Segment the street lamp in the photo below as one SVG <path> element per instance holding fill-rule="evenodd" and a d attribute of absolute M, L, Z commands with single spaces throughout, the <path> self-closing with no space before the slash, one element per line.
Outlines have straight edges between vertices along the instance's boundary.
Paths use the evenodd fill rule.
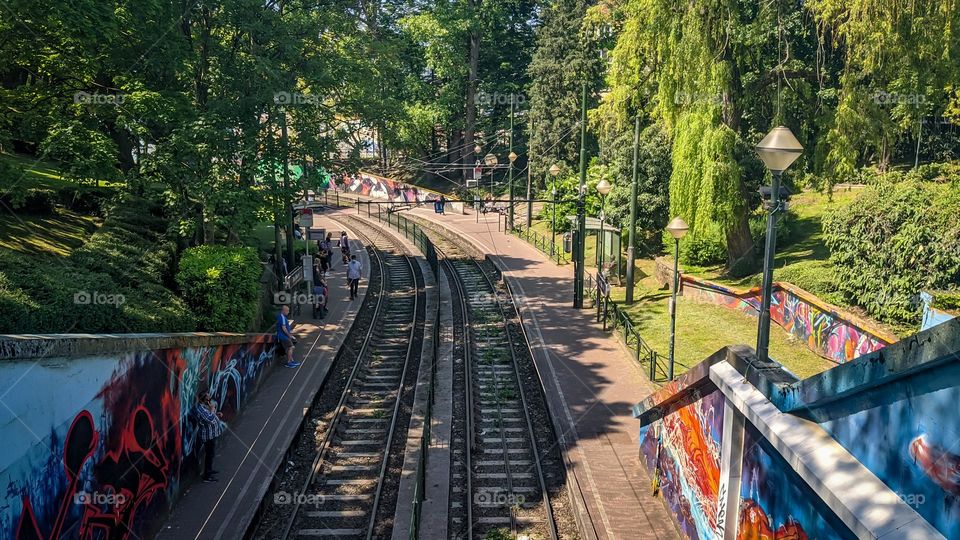
<path fill-rule="evenodd" d="M 670 235 L 674 238 L 675 242 L 674 272 L 673 287 L 670 305 L 671 326 L 670 337 L 668 377 L 672 382 L 674 376 L 675 348 L 676 303 L 677 292 L 679 287 L 679 270 L 678 266 L 679 254 L 679 240 L 688 233 L 689 228 L 685 221 L 678 216 L 671 221 L 666 228 Z"/>
<path fill-rule="evenodd" d="M 766 239 L 762 287 L 762 295 L 756 352 L 758 360 L 766 361 L 768 357 L 770 318 L 770 308 L 772 292 L 772 279 L 775 248 L 777 215 L 783 208 L 780 198 L 780 186 L 782 173 L 803 153 L 803 147 L 787 127 L 778 126 L 765 136 L 756 147 L 757 154 L 772 174 L 771 196 L 766 231 Z"/>
<path fill-rule="evenodd" d="M 512 231 L 514 222 L 514 192 L 513 177 L 514 163 L 519 156 L 511 150 L 508 156 L 509 164 L 508 178 L 509 192 L 509 199 L 507 232 Z M 512 133 L 511 135 L 511 147 L 512 145 Z"/>
<path fill-rule="evenodd" d="M 484 164 L 488 167 L 492 168 L 498 165 L 498 161 L 496 156 L 491 153 L 487 153 L 483 159 Z M 494 198 L 493 189 L 494 175 L 492 169 L 490 175 L 490 195 L 491 199 Z"/>
<path fill-rule="evenodd" d="M 606 197 L 612 189 L 612 186 L 608 180 L 604 176 L 597 184 L 596 189 L 601 196 L 600 222 L 599 243 L 599 254 L 598 275 L 602 276 L 603 272 L 604 256 L 604 246 L 605 242 L 604 225 L 604 209 Z"/>
<path fill-rule="evenodd" d="M 561 171 L 560 167 L 556 164 L 554 164 L 549 168 L 549 172 L 553 179 L 552 196 L 553 200 L 551 230 L 551 256 L 554 256 L 555 252 L 556 218 L 557 196 L 558 193 L 556 184 L 558 175 Z"/>

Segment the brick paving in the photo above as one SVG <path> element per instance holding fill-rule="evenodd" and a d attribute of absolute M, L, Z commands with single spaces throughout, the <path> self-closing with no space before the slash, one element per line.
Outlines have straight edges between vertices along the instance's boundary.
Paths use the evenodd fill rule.
<path fill-rule="evenodd" d="M 572 306 L 573 266 L 557 266 L 524 241 L 498 231 L 497 214 L 477 217 L 472 213 L 465 215 L 437 215 L 428 208 L 420 208 L 410 213 L 437 222 L 469 239 L 484 252 L 490 254 L 509 280 L 524 313 L 524 320 L 534 348 L 535 360 L 543 378 L 555 422 L 564 439 L 566 460 L 573 474 L 567 481 L 580 488 L 592 528 L 585 536 L 606 539 L 655 539 L 678 538 L 677 529 L 662 500 L 651 495 L 651 479 L 639 459 L 638 424 L 631 414 L 631 407 L 653 392 L 654 388 L 616 336 L 602 331 L 591 310 L 574 310 Z"/>

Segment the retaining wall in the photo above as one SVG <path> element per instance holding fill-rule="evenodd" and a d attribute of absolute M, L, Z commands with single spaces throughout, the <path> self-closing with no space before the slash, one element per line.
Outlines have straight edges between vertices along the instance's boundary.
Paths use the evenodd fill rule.
<path fill-rule="evenodd" d="M 897 337 L 875 327 L 855 316 L 825 302 L 804 290 L 784 282 L 774 282 L 771 302 L 771 320 L 801 340 L 811 350 L 828 359 L 842 363 L 875 351 L 897 341 Z M 758 317 L 760 309 L 760 288 L 739 291 L 707 281 L 683 275 L 681 279 L 681 291 L 684 296 L 700 301 L 719 305 Z"/>
<path fill-rule="evenodd" d="M 392 180 L 388 178 L 364 172 L 362 172 L 343 181 L 338 187 L 341 191 L 396 202 L 419 203 L 431 202 L 439 199 L 442 194 L 430 190 Z M 464 209 L 462 202 L 450 200 L 447 196 L 447 207 L 454 212 L 463 213 Z"/>
<path fill-rule="evenodd" d="M 189 481 L 198 474 L 199 441 L 192 413 L 199 392 L 208 389 L 219 404 L 228 424 L 241 410 L 271 366 L 274 350 L 271 337 L 260 334 L 198 334 L 175 334 L 0 336 L 0 376 L 5 390 L 0 400 L 0 437 L 4 442 L 0 460 L 0 483 L 4 488 L 4 504 L 0 511 L 0 538 L 142 538 L 151 536 Z"/>
<path fill-rule="evenodd" d="M 960 424 L 955 405 L 960 401 L 960 320 L 953 320 L 800 382 L 773 361 L 759 363 L 749 347 L 726 347 L 633 408 L 641 424 L 639 450 L 652 476 L 660 478 L 661 491 L 686 538 L 960 538 L 960 452 L 955 447 Z"/>

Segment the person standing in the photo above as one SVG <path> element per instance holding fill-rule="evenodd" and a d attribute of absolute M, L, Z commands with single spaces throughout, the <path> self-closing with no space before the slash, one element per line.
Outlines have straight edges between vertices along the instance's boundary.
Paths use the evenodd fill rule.
<path fill-rule="evenodd" d="M 346 231 L 342 231 L 340 239 L 340 248 L 342 255 L 343 264 L 348 265 L 350 258 L 350 251 L 349 240 Z"/>
<path fill-rule="evenodd" d="M 358 287 L 362 269 L 362 265 L 355 255 L 351 255 L 351 259 L 348 264 L 347 275 L 349 281 L 350 295 L 350 300 L 353 300 L 357 295 Z"/>
<path fill-rule="evenodd" d="M 200 393 L 195 410 L 198 427 L 198 433 L 204 452 L 204 472 L 202 478 L 204 482 L 216 482 L 217 471 L 213 469 L 213 465 L 215 450 L 215 441 L 221 435 L 225 428 L 221 413 L 217 411 L 217 403 L 213 401 L 209 393 L 205 391 Z"/>
<path fill-rule="evenodd" d="M 283 305 L 278 313 L 276 325 L 276 338 L 282 352 L 286 355 L 287 361 L 284 367 L 293 368 L 299 367 L 302 364 L 293 360 L 293 352 L 294 346 L 297 340 L 292 336 L 292 324 L 288 317 L 290 309 L 288 305 Z"/>
<path fill-rule="evenodd" d="M 445 214 L 445 208 L 446 200 L 444 195 L 441 195 L 439 201 L 438 205 L 439 207 L 439 212 L 441 215 Z"/>
<path fill-rule="evenodd" d="M 327 269 L 331 269 L 332 267 L 333 246 L 332 241 L 332 233 L 328 232 L 325 240 L 327 248 L 326 249 L 326 265 Z"/>

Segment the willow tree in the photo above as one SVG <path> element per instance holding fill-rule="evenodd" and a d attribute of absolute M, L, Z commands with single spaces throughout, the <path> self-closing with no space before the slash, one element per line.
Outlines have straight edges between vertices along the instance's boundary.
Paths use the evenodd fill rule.
<path fill-rule="evenodd" d="M 669 0 L 628 0 L 620 7 L 622 23 L 608 73 L 609 93 L 600 112 L 610 121 L 620 123 L 638 113 L 663 126 L 672 141 L 672 171 L 670 179 L 670 213 L 685 218 L 695 237 L 720 228 L 726 240 L 728 267 L 742 271 L 750 268 L 754 251 L 748 223 L 749 213 L 759 202 L 754 189 L 763 177 L 747 144 L 758 140 L 771 126 L 782 122 L 792 126 L 803 141 L 816 133 L 816 123 L 809 120 L 818 109 L 815 64 L 816 46 L 815 25 L 799 1 L 775 0 L 771 2 L 722 0 L 677 3 Z"/>
<path fill-rule="evenodd" d="M 835 178 L 842 178 L 854 172 L 860 158 L 871 152 L 882 170 L 888 165 L 894 146 L 905 137 L 915 137 L 925 117 L 946 115 L 957 102 L 956 90 L 960 85 L 960 3 L 956 0 L 819 0 L 808 3 L 821 27 L 821 34 L 833 38 L 826 44 L 843 51 L 843 69 L 840 81 L 840 98 L 833 127 L 828 136 L 830 147 L 826 165 Z"/>

